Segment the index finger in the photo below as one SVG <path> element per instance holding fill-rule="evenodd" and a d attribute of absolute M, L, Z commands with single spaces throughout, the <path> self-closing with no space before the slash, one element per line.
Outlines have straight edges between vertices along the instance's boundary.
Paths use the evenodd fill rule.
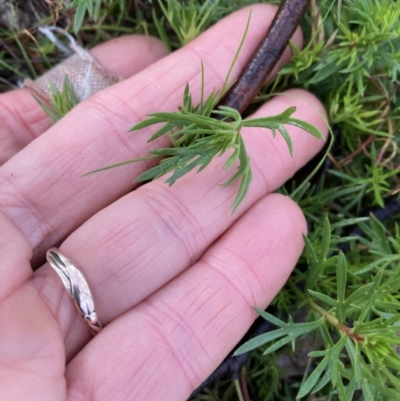
<path fill-rule="evenodd" d="M 103 166 L 147 155 L 150 146 L 146 143 L 149 131 L 145 130 L 134 135 L 125 133 L 133 124 L 142 120 L 146 114 L 159 110 L 174 111 L 180 105 L 184 86 L 189 82 L 195 101 L 200 98 L 200 61 L 203 62 L 206 73 L 205 95 L 222 85 L 244 31 L 249 9 L 247 8 L 233 14 L 218 23 L 186 47 L 167 57 L 131 78 L 107 89 L 80 104 L 67 116 L 3 166 L 0 171 L 0 208 L 25 233 L 37 255 L 42 255 L 46 249 L 57 243 L 69 233 L 98 211 L 132 189 L 134 180 L 146 167 L 145 163 L 136 164 L 83 178 L 78 178 L 84 173 Z M 246 40 L 232 74 L 232 80 L 236 77 L 264 34 L 276 11 L 276 7 L 268 5 L 254 5 L 253 15 Z M 294 37 L 296 44 L 301 46 L 301 34 L 299 30 Z M 290 54 L 287 50 L 281 61 L 288 60 Z"/>
<path fill-rule="evenodd" d="M 50 119 L 27 89 L 19 89 L 0 95 L 0 166 L 50 127 L 51 123 Z M 132 35 L 114 39 L 90 49 L 90 53 L 108 74 L 127 78 L 138 72 L 165 55 L 167 50 L 160 40 L 139 35 Z"/>

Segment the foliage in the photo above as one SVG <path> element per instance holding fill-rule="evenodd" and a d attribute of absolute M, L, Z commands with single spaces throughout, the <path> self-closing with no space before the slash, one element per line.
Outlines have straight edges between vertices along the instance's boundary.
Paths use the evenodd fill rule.
<path fill-rule="evenodd" d="M 193 106 L 188 84 L 184 93 L 183 105 L 178 112 L 173 113 L 161 112 L 151 113 L 149 118 L 135 125 L 130 131 L 135 131 L 155 124 L 164 123 L 162 127 L 151 136 L 148 142 L 151 142 L 164 135 L 169 135 L 173 147 L 151 150 L 149 159 L 163 157 L 159 164 L 140 175 L 135 181 L 139 182 L 151 180 L 162 176 L 169 172 L 174 172 L 165 181 L 171 186 L 181 177 L 197 167 L 199 172 L 206 168 L 215 157 L 219 157 L 232 149 L 232 153 L 223 165 L 228 171 L 239 161 L 237 172 L 227 181 L 221 185 L 228 186 L 239 180 L 240 184 L 233 206 L 233 212 L 244 199 L 249 189 L 252 177 L 250 162 L 241 133 L 242 127 L 256 127 L 270 129 L 275 138 L 277 131 L 281 134 L 288 146 L 291 156 L 293 152 L 292 140 L 284 125 L 291 125 L 299 127 L 323 141 L 323 135 L 313 126 L 304 121 L 291 117 L 297 108 L 291 107 L 278 115 L 261 118 L 243 120 L 240 114 L 234 109 L 222 106 L 213 109 L 221 97 L 218 92 L 213 92 L 204 103 Z M 89 173 L 97 172 L 146 159 L 149 158 L 141 158 L 127 161 L 99 169 Z M 221 120 L 214 117 L 218 115 L 222 116 Z"/>
<path fill-rule="evenodd" d="M 79 100 L 71 83 L 67 75 L 66 77 L 65 75 L 62 89 L 60 90 L 52 83 L 50 84 L 51 102 L 49 105 L 46 104 L 37 99 L 39 103 L 48 116 L 55 122 L 59 120 L 63 117 L 79 103 Z"/>
<path fill-rule="evenodd" d="M 212 15 L 215 9 L 218 4 L 218 0 L 208 0 L 204 1 L 194 0 L 190 0 L 183 2 L 176 0 L 171 0 L 164 2 L 163 0 L 159 0 L 159 4 L 167 21 L 179 40 L 179 46 L 183 46 L 185 45 L 194 39 L 206 28 L 210 25 Z M 159 19 L 154 11 L 153 14 L 153 18 L 159 34 L 168 48 L 171 49 L 171 44 L 165 29 L 164 28 L 164 21 Z"/>
<path fill-rule="evenodd" d="M 185 88 L 183 98 L 183 103 L 178 112 L 157 112 L 150 114 L 149 118 L 135 125 L 130 131 L 138 130 L 161 123 L 165 124 L 151 136 L 148 143 L 168 134 L 173 147 L 150 150 L 151 157 L 158 158 L 163 158 L 158 165 L 141 174 L 135 181 L 139 182 L 151 180 L 162 176 L 170 172 L 174 172 L 165 181 L 171 186 L 181 177 L 196 168 L 200 172 L 207 167 L 214 158 L 219 157 L 232 150 L 230 157 L 224 162 L 224 168 L 230 170 L 238 162 L 237 172 L 227 181 L 221 185 L 228 186 L 240 180 L 238 192 L 233 204 L 233 212 L 244 199 L 249 189 L 252 178 L 252 172 L 249 159 L 241 133 L 241 129 L 245 127 L 257 127 L 271 130 L 274 137 L 277 131 L 282 135 L 289 149 L 291 155 L 293 155 L 293 144 L 285 125 L 290 125 L 299 127 L 319 139 L 324 140 L 322 133 L 315 127 L 304 121 L 291 117 L 297 108 L 290 107 L 279 115 L 252 119 L 243 119 L 239 112 L 232 108 L 224 106 L 217 106 L 228 90 L 228 84 L 230 73 L 241 49 L 250 23 L 250 13 L 242 39 L 224 82 L 222 89 L 211 93 L 204 102 L 204 71 L 202 67 L 202 87 L 201 102 L 197 105 L 193 104 L 188 84 Z M 89 174 L 143 160 L 142 158 L 127 161 L 95 170 Z"/>
<path fill-rule="evenodd" d="M 391 0 L 376 1 L 368 0 L 351 0 L 344 3 L 338 3 L 336 10 L 334 4 L 328 1 L 322 1 L 314 9 L 324 20 L 322 25 L 308 21 L 308 25 L 313 27 L 312 37 L 306 46 L 301 50 L 292 45 L 294 56 L 291 63 L 281 70 L 274 85 L 278 87 L 280 82 L 296 77 L 296 84 L 311 90 L 327 103 L 331 123 L 340 125 L 346 133 L 357 132 L 380 135 L 385 135 L 384 122 L 389 112 L 387 104 L 393 101 L 398 106 L 395 95 L 400 65 L 400 9 L 397 4 Z"/>
<path fill-rule="evenodd" d="M 324 0 L 311 0 L 309 10 L 303 22 L 304 48 L 299 50 L 292 43 L 293 59 L 280 72 L 276 79 L 261 91 L 258 98 L 259 103 L 293 86 L 308 89 L 321 99 L 327 109 L 336 139 L 326 151 L 328 156 L 321 169 L 315 173 L 315 164 L 321 161 L 323 154 L 280 190 L 298 202 L 306 216 L 309 228 L 305 251 L 287 285 L 274 300 L 272 309 L 261 313 L 277 326 L 275 331 L 266 334 L 263 341 L 276 337 L 253 352 L 240 378 L 257 398 L 264 401 L 313 400 L 361 400 L 391 401 L 398 398 L 398 347 L 400 231 L 393 216 L 382 223 L 370 216 L 370 212 L 397 200 L 400 189 L 399 119 L 400 103 L 398 94 L 400 55 L 400 8 L 395 0 L 352 0 L 345 1 Z M 165 0 L 156 1 L 100 0 L 74 0 L 69 7 L 43 17 L 36 25 L 45 25 L 74 19 L 74 24 L 68 30 L 76 33 L 78 39 L 88 47 L 126 33 L 142 33 L 160 36 L 172 49 L 179 48 L 213 23 L 242 6 L 256 3 L 256 0 L 214 0 L 206 10 L 201 1 Z M 37 34 L 34 25 L 31 29 L 0 30 L 0 40 L 5 44 L 0 51 L 0 89 L 17 84 L 21 77 L 34 77 L 50 67 L 57 59 L 57 54 L 47 40 Z M 236 385 L 221 381 L 195 397 L 192 401 L 233 400 L 242 395 Z M 305 367 L 300 364 L 295 374 L 287 374 L 283 361 L 286 356 L 296 359 L 303 347 L 310 354 Z M 198 113 L 207 102 L 184 107 L 175 116 L 188 118 L 186 128 L 190 125 L 191 111 Z M 240 135 L 232 135 L 233 121 L 224 127 L 226 144 Z M 173 132 L 170 139 L 187 143 L 189 134 Z M 307 338 L 312 345 L 308 348 L 301 345 Z"/>
<path fill-rule="evenodd" d="M 371 255 L 372 259 L 367 265 L 350 264 L 343 252 L 332 254 L 333 245 L 341 240 L 331 232 L 354 222 L 343 221 L 338 225 L 331 227 L 327 217 L 323 217 L 320 232 L 311 239 L 306 238 L 305 267 L 297 269 L 288 284 L 291 294 L 310 310 L 308 322 L 294 323 L 290 315 L 288 324 L 265 311 L 257 310 L 262 317 L 280 328 L 254 338 L 243 345 L 236 351 L 236 355 L 267 344 L 264 354 L 275 352 L 290 342 L 294 350 L 296 338 L 316 331 L 323 345 L 322 349 L 309 352 L 309 357 L 319 361 L 311 372 L 306 375 L 296 397 L 302 399 L 309 394 L 317 393 L 327 387 L 328 394 L 337 394 L 339 401 L 352 401 L 356 392 L 361 392 L 365 400 L 375 400 L 382 396 L 394 400 L 400 387 L 400 380 L 398 373 L 400 366 L 400 357 L 397 348 L 400 343 L 398 333 L 400 325 L 400 298 L 397 294 L 400 288 L 400 273 L 398 269 L 400 258 L 400 245 L 398 231 L 395 238 L 387 238 L 386 231 L 380 222 L 372 217 L 369 226 L 359 220 L 368 234 L 379 244 Z M 362 239 L 367 244 L 369 239 Z"/>
<path fill-rule="evenodd" d="M 101 7 L 103 0 L 72 0 L 70 7 L 75 8 L 74 23 L 74 33 L 78 33 L 82 26 L 85 16 L 88 14 L 90 18 L 96 20 L 99 18 Z"/>

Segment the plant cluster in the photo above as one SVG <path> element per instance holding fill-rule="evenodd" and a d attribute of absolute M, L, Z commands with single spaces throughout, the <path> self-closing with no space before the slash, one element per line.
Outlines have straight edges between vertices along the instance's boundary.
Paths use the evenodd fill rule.
<path fill-rule="evenodd" d="M 288 304 L 288 300 L 284 300 L 288 295 L 297 300 L 298 307 L 306 307 L 309 312 L 308 322 L 295 323 L 290 315 L 287 323 L 264 311 L 257 310 L 261 316 L 280 328 L 256 337 L 243 345 L 235 352 L 238 354 L 267 344 L 264 355 L 277 351 L 290 342 L 295 350 L 296 339 L 303 335 L 310 335 L 315 332 L 321 339 L 322 349 L 309 352 L 311 367 L 305 375 L 297 394 L 297 398 L 302 399 L 309 394 L 314 394 L 324 390 L 327 396 L 337 395 L 340 400 L 354 400 L 357 393 L 362 392 L 364 399 L 370 401 L 382 399 L 396 399 L 400 386 L 398 374 L 400 367 L 400 359 L 398 354 L 400 319 L 398 311 L 400 307 L 400 273 L 397 268 L 400 257 L 400 231 L 396 225 L 395 237 L 388 237 L 385 229 L 379 221 L 372 217 L 368 228 L 365 218 L 355 219 L 363 227 L 369 236 L 361 241 L 369 247 L 369 260 L 361 264 L 354 261 L 350 263 L 343 252 L 336 253 L 331 251 L 341 244 L 342 238 L 333 233 L 347 226 L 355 224 L 354 220 L 344 220 L 331 226 L 326 215 L 319 229 L 309 238 L 305 238 L 306 248 L 304 257 L 295 273 L 287 283 L 289 293 L 280 293 L 274 303 Z"/>
<path fill-rule="evenodd" d="M 400 8 L 394 0 L 349 0 L 345 2 L 329 0 L 312 0 L 302 25 L 305 39 L 303 50 L 292 45 L 293 59 L 280 72 L 276 79 L 259 93 L 257 103 L 294 86 L 305 88 L 316 94 L 325 104 L 335 139 L 322 155 L 280 190 L 298 202 L 307 217 L 309 232 L 304 253 L 286 286 L 277 296 L 270 310 L 258 313 L 277 328 L 243 345 L 237 352 L 255 348 L 239 379 L 233 383 L 221 381 L 194 397 L 193 401 L 248 400 L 244 385 L 254 400 L 273 401 L 304 400 L 317 401 L 391 401 L 399 399 L 400 381 L 399 335 L 400 327 L 400 231 L 394 216 L 386 215 L 384 223 L 372 216 L 388 204 L 397 205 L 400 188 L 399 120 L 400 102 L 398 92 L 400 61 Z M 256 0 L 189 0 L 185 1 L 169 0 L 74 0 L 66 9 L 61 2 L 54 2 L 53 12 L 43 16 L 34 26 L 0 30 L 0 80 L 4 86 L 15 83 L 19 77 L 35 77 L 56 62 L 57 54 L 51 43 L 36 32 L 36 26 L 60 21 L 86 45 L 90 46 L 122 34 L 138 32 L 157 35 L 172 49 L 181 47 L 223 16 L 245 5 L 254 4 Z M 181 109 L 174 113 L 155 112 L 147 121 L 136 125 L 136 129 L 158 122 L 166 124 L 154 137 L 169 134 L 174 147 L 154 151 L 150 157 L 166 156 L 166 160 L 142 178 L 148 179 L 170 171 L 170 184 L 191 169 L 205 167 L 209 161 L 199 149 L 202 145 L 212 157 L 228 150 L 232 152 L 226 167 L 240 166 L 232 178 L 241 179 L 242 187 L 235 204 L 241 201 L 250 178 L 248 164 L 239 129 L 249 123 L 231 109 L 216 109 L 218 92 L 194 106 L 187 87 Z M 262 123 L 264 128 L 277 129 L 291 145 L 284 129 L 291 117 L 291 109 Z M 55 93 L 53 107 L 61 117 L 70 107 L 63 97 L 66 90 Z M 297 368 L 289 374 L 286 364 L 289 354 Z M 315 167 L 326 156 L 322 168 L 311 177 Z"/>
<path fill-rule="evenodd" d="M 37 100 L 40 105 L 53 122 L 56 122 L 66 115 L 73 108 L 79 103 L 78 97 L 68 77 L 69 76 L 64 76 L 63 86 L 60 90 L 52 83 L 50 83 L 50 89 L 51 99 L 50 104 L 47 104 L 38 99 Z"/>
<path fill-rule="evenodd" d="M 162 158 L 158 165 L 146 171 L 136 178 L 137 182 L 148 181 L 163 176 L 170 172 L 174 172 L 164 181 L 171 186 L 180 178 L 196 168 L 199 173 L 209 165 L 211 161 L 231 150 L 231 154 L 224 164 L 225 170 L 231 170 L 238 161 L 237 171 L 230 179 L 220 185 L 229 186 L 240 179 L 239 189 L 233 204 L 233 212 L 244 199 L 249 189 L 252 178 L 252 172 L 249 159 L 241 133 L 241 129 L 245 127 L 257 127 L 271 130 L 275 138 L 277 130 L 286 141 L 290 154 L 293 155 L 293 144 L 285 125 L 291 125 L 299 127 L 310 134 L 322 140 L 323 136 L 318 129 L 304 121 L 291 117 L 297 108 L 291 107 L 278 115 L 244 120 L 238 111 L 232 108 L 224 106 L 215 108 L 226 91 L 213 91 L 204 103 L 203 98 L 198 105 L 193 105 L 188 84 L 184 90 L 183 105 L 178 112 L 162 112 L 150 113 L 149 118 L 133 126 L 130 131 L 139 130 L 160 123 L 165 124 L 151 136 L 148 142 L 152 142 L 164 135 L 168 135 L 172 145 L 171 147 L 156 149 L 149 152 L 151 156 L 137 159 L 133 159 L 92 171 L 89 174 L 120 166 L 153 158 Z"/>

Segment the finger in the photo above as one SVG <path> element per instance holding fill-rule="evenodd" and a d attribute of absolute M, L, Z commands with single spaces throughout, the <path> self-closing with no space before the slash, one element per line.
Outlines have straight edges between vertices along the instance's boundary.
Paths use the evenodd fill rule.
<path fill-rule="evenodd" d="M 287 127 L 293 141 L 294 155 L 291 159 L 284 139 L 273 138 L 269 131 L 251 128 L 244 133 L 244 138 L 251 162 L 254 176 L 249 192 L 242 206 L 233 215 L 231 207 L 237 191 L 237 186 L 222 188 L 219 184 L 227 181 L 231 175 L 223 167 L 224 160 L 218 159 L 200 174 L 192 173 L 184 177 L 170 188 L 164 182 L 166 178 L 161 178 L 139 188 L 100 212 L 73 233 L 64 243 L 61 249 L 83 269 L 94 294 L 98 314 L 105 325 L 137 304 L 192 264 L 243 212 L 263 196 L 279 187 L 303 165 L 322 147 L 324 142 L 315 138 L 296 127 Z M 88 329 L 76 312 L 71 303 L 66 304 L 59 301 L 64 291 L 50 267 L 46 266 L 36 272 L 34 281 L 59 322 L 65 338 L 67 357 L 74 355 L 88 339 Z M 264 105 L 254 116 L 276 115 L 290 106 L 297 106 L 296 117 L 304 119 L 326 133 L 326 127 L 321 104 L 310 94 L 300 90 L 292 90 Z"/>
<path fill-rule="evenodd" d="M 306 229 L 305 220 L 299 208 L 288 198 L 272 193 L 259 202 L 234 225 L 196 264 L 142 303 L 112 323 L 80 352 L 67 368 L 68 394 L 67 399 L 77 401 L 88 399 L 100 401 L 112 398 L 116 401 L 128 398 L 138 400 L 186 400 L 191 393 L 218 365 L 245 333 L 256 317 L 253 307 L 265 308 L 284 284 L 302 251 L 303 245 L 302 236 Z"/>
<path fill-rule="evenodd" d="M 0 262 L 0 280 L 2 284 L 0 286 L 0 302 L 6 298 L 19 287 L 23 283 L 32 276 L 32 270 L 29 263 L 32 253 L 29 243 L 21 232 L 7 218 L 4 214 L 0 213 Z"/>
<path fill-rule="evenodd" d="M 147 155 L 150 146 L 147 142 L 149 131 L 145 130 L 135 135 L 126 133 L 132 124 L 143 119 L 147 113 L 159 110 L 175 110 L 180 103 L 184 86 L 189 82 L 194 94 L 194 101 L 200 97 L 200 61 L 202 61 L 207 75 L 205 93 L 210 93 L 212 89 L 221 86 L 242 35 L 242 30 L 237 29 L 241 24 L 244 28 L 248 14 L 248 9 L 244 9 L 224 19 L 189 45 L 122 83 L 110 87 L 79 105 L 63 119 L 2 167 L 0 171 L 0 203 L 4 211 L 27 236 L 36 254 L 40 255 L 51 246 L 59 241 L 96 212 L 133 188 L 133 179 L 146 169 L 145 162 L 81 178 L 81 174 L 113 163 Z M 234 68 L 232 79 L 236 77 L 241 68 L 253 51 L 273 18 L 276 8 L 268 5 L 253 6 L 253 17 L 245 45 Z M 298 32 L 294 39 L 298 46 L 302 37 Z M 281 62 L 290 59 L 287 51 Z"/>
<path fill-rule="evenodd" d="M 29 261 L 32 256 L 32 251 L 29 243 L 22 232 L 10 222 L 4 214 L 0 212 L 0 280 L 2 284 L 0 288 L 0 400 L 20 400 L 24 399 L 45 401 L 65 399 L 65 391 L 66 385 L 64 376 L 65 362 L 65 351 L 58 323 L 52 315 L 35 287 L 30 283 L 20 286 L 33 274 Z M 19 90 L 0 96 L 0 164 L 17 152 L 35 137 L 48 128 L 48 118 L 26 90 Z M 163 56 L 166 52 L 163 45 L 157 40 L 135 36 L 113 40 L 92 50 L 92 55 L 109 73 L 126 77 L 135 73 Z"/>
<path fill-rule="evenodd" d="M 65 358 L 64 345 L 60 335 L 58 323 L 51 314 L 47 307 L 39 297 L 36 289 L 31 284 L 16 289 L 12 294 L 0 303 L 0 400 L 9 400 L 52 401 L 65 401 L 66 386 L 64 374 L 65 368 Z M 29 267 L 29 262 L 25 260 L 25 265 L 14 264 L 15 269 Z"/>
<path fill-rule="evenodd" d="M 29 244 L 24 235 L 0 212 L 0 283 L 0 400 L 60 401 L 65 400 L 66 386 L 64 375 L 65 363 L 65 357 L 64 346 L 57 322 L 39 296 L 37 290 L 31 283 L 21 286 L 33 273 L 29 262 L 32 252 Z"/>
<path fill-rule="evenodd" d="M 4 164 L 10 158 L 50 127 L 50 119 L 27 89 L 20 89 L 0 95 L 0 165 Z M 111 40 L 94 48 L 90 52 L 97 62 L 111 75 L 115 75 L 127 78 L 133 75 L 167 54 L 165 47 L 158 39 L 136 35 L 134 36 L 127 36 Z"/>

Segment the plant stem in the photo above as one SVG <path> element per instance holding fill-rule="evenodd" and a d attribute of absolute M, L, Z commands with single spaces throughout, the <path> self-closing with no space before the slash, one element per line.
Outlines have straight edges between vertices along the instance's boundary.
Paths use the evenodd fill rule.
<path fill-rule="evenodd" d="M 304 293 L 300 291 L 296 285 L 292 283 L 294 282 L 289 281 L 288 283 L 292 291 L 300 298 L 304 301 L 306 302 L 309 307 L 310 308 L 314 310 L 323 317 L 331 324 L 335 327 L 339 329 L 340 324 L 336 317 L 335 317 L 324 309 L 309 299 Z"/>
<path fill-rule="evenodd" d="M 264 86 L 271 72 L 283 53 L 300 22 L 306 10 L 309 0 L 282 0 L 281 4 L 264 38 L 248 63 L 246 67 L 235 84 L 228 92 L 220 104 L 236 109 L 241 113 L 247 108 L 257 95 L 262 86 Z"/>
<path fill-rule="evenodd" d="M 312 309 L 322 316 L 329 323 L 333 326 L 339 331 L 340 331 L 355 341 L 360 342 L 360 343 L 364 341 L 364 337 L 352 332 L 352 329 L 345 325 L 340 323 L 338 319 L 333 315 L 308 298 L 305 294 L 300 291 L 293 283 L 289 281 L 289 285 L 295 294 L 305 301 L 310 309 Z"/>
<path fill-rule="evenodd" d="M 238 397 L 239 401 L 244 401 L 241 389 L 239 380 L 237 379 L 235 379 L 234 382 L 235 387 Z"/>
<path fill-rule="evenodd" d="M 239 380 L 240 386 L 244 401 L 251 401 L 250 398 L 244 373 L 245 368 L 243 367 L 240 374 Z"/>
<path fill-rule="evenodd" d="M 308 302 L 309 307 L 325 318 L 325 320 L 338 329 L 340 329 L 341 324 L 339 322 L 337 318 L 315 303 L 311 301 Z"/>

